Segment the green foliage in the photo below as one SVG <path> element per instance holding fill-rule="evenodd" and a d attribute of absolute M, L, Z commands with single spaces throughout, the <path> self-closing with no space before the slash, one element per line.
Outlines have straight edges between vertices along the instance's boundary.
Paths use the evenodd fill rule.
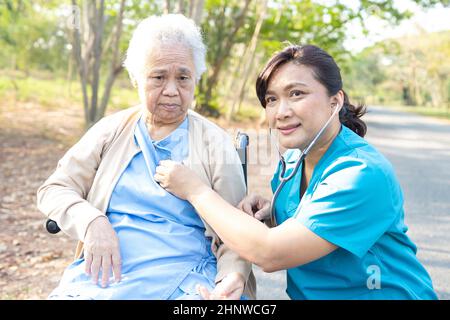
<path fill-rule="evenodd" d="M 250 79 L 245 86 L 249 96 L 254 96 L 254 81 L 258 72 L 273 53 L 283 48 L 286 42 L 294 44 L 315 44 L 326 50 L 334 57 L 345 72 L 345 85 L 351 95 L 361 100 L 381 101 L 381 96 L 387 101 L 393 101 L 435 105 L 447 101 L 449 94 L 448 70 L 440 62 L 449 60 L 438 54 L 448 55 L 448 35 L 406 43 L 382 43 L 355 56 L 345 50 L 342 44 L 346 38 L 349 24 L 356 21 L 364 28 L 368 16 L 377 16 L 394 25 L 411 16 L 411 12 L 399 12 L 393 1 L 363 0 L 354 3 L 310 0 L 295 1 L 281 0 L 270 0 L 259 36 Z M 0 69 L 20 70 L 29 75 L 33 71 L 46 72 L 57 78 L 78 78 L 69 43 L 70 35 L 68 9 L 71 5 L 70 1 L 43 1 L 0 0 Z M 201 26 L 208 49 L 207 59 L 208 69 L 198 85 L 196 99 L 202 113 L 216 116 L 226 110 L 236 94 L 232 89 L 236 81 L 240 81 L 242 74 L 242 58 L 247 51 L 259 17 L 261 1 L 251 1 L 241 23 L 237 23 L 244 7 L 244 0 L 205 0 Z M 165 1 L 161 0 L 148 1 L 127 0 L 120 47 L 120 55 L 123 60 L 132 33 L 139 21 L 152 14 L 162 14 Z M 112 58 L 111 50 L 108 50 L 109 39 L 114 35 L 114 27 L 120 0 L 105 0 L 105 44 L 101 70 L 106 70 Z M 18 97 L 34 99 L 30 84 L 20 79 L 14 79 L 14 74 L 9 82 L 3 79 L 1 90 L 13 90 Z M 448 6 L 450 1 L 422 0 L 412 0 L 422 7 Z M 116 90 L 120 91 L 125 85 L 116 84 L 112 92 L 112 106 L 126 104 L 114 95 Z M 413 74 L 411 65 L 414 60 L 418 68 L 426 72 Z M 40 88 L 48 93 L 48 99 L 59 95 L 48 88 Z M 126 98 L 135 101 L 134 89 L 127 88 L 130 95 Z M 241 115 L 251 115 L 253 111 L 241 111 Z M 121 78 L 126 82 L 126 75 L 122 73 Z M 386 61 L 392 61 L 390 66 L 385 65 Z M 174 7 L 178 1 L 170 1 Z M 437 50 L 425 50 L 428 46 Z M 414 79 L 418 82 L 414 85 L 410 79 Z M 42 103 L 51 103 L 43 98 Z M 440 85 L 432 87 L 431 82 Z M 83 1 L 79 0 L 77 4 L 82 5 Z"/>
<path fill-rule="evenodd" d="M 48 72 L 44 72 L 40 71 L 39 73 L 32 73 L 27 76 L 22 72 L 14 72 L 14 75 L 10 72 L 0 75 L 0 98 L 3 103 L 12 105 L 16 102 L 36 104 L 40 105 L 44 110 L 56 110 L 68 105 L 81 105 L 81 99 L 82 97 L 79 83 L 75 81 L 68 82 L 66 79 L 55 77 Z M 110 107 L 111 110 L 120 110 L 138 104 L 139 100 L 136 89 L 132 88 L 127 79 L 124 77 L 119 80 L 117 85 L 111 96 Z"/>
<path fill-rule="evenodd" d="M 286 43 L 299 44 L 314 44 L 326 50 L 335 57 L 338 62 L 344 60 L 347 54 L 342 45 L 346 35 L 345 30 L 346 24 L 357 17 L 357 14 L 350 8 L 338 3 L 334 5 L 324 5 L 310 0 L 286 3 L 281 1 L 274 2 L 269 11 L 269 16 L 264 25 L 262 31 L 259 49 L 266 53 L 263 60 L 267 59 L 276 51 L 280 50 Z"/>
<path fill-rule="evenodd" d="M 63 70 L 67 65 L 68 58 L 67 41 L 64 32 L 61 30 L 55 15 L 52 11 L 56 8 L 56 1 L 36 1 L 32 2 L 15 0 L 16 1 L 0 1 L 0 45 L 2 49 L 0 52 L 0 68 L 6 68 L 17 69 L 27 71 L 31 69 L 40 69 L 54 71 Z"/>
<path fill-rule="evenodd" d="M 384 41 L 364 50 L 351 61 L 351 66 L 344 78 L 352 96 L 360 97 L 370 103 L 389 103 L 430 107 L 436 108 L 450 106 L 450 80 L 448 76 L 450 72 L 450 31 L 427 33 L 417 36 Z"/>
<path fill-rule="evenodd" d="M 261 111 L 262 107 L 260 107 L 260 106 L 256 108 L 253 106 L 244 104 L 234 116 L 234 119 L 239 122 L 248 121 L 248 120 L 253 121 L 257 121 L 260 119 L 261 115 Z"/>

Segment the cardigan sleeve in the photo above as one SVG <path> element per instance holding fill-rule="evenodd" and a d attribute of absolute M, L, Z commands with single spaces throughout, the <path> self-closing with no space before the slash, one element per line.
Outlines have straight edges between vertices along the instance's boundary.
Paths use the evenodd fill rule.
<path fill-rule="evenodd" d="M 37 206 L 39 210 L 52 220 L 56 221 L 61 230 L 73 238 L 83 241 L 85 236 L 88 225 L 96 218 L 105 214 L 90 204 L 86 199 L 101 161 L 102 154 L 112 137 L 110 125 L 105 117 L 87 131 L 77 143 L 69 149 L 59 161 L 56 169 L 51 175 L 39 188 L 37 192 Z"/>

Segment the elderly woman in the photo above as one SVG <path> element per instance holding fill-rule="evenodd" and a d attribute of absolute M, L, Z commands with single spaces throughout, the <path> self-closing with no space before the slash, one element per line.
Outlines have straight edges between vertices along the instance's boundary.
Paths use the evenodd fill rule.
<path fill-rule="evenodd" d="M 157 164 L 165 159 L 183 162 L 191 168 L 210 186 L 234 206 L 245 196 L 245 187 L 241 165 L 231 140 L 227 133 L 189 108 L 194 98 L 195 84 L 205 70 L 205 49 L 199 29 L 192 21 L 181 15 L 150 16 L 139 24 L 132 37 L 124 64 L 138 89 L 141 105 L 124 110 L 104 118 L 94 125 L 60 160 L 56 170 L 38 190 L 38 208 L 48 217 L 56 221 L 63 232 L 79 240 L 75 261 L 66 269 L 59 285 L 50 295 L 49 299 L 196 299 L 200 297 L 196 289 L 199 285 L 211 288 L 215 298 L 255 298 L 255 282 L 250 264 L 228 249 L 188 202 L 170 194 L 158 185 L 153 178 Z"/>

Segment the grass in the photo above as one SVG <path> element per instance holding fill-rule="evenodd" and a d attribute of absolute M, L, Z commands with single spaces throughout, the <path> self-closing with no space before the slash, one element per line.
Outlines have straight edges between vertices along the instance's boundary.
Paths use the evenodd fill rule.
<path fill-rule="evenodd" d="M 254 106 L 256 105 L 243 104 L 239 110 L 234 117 L 235 117 L 235 120 L 239 122 L 239 121 L 258 120 L 261 116 L 261 107 L 258 105 Z"/>
<path fill-rule="evenodd" d="M 82 109 L 82 95 L 81 86 L 78 81 L 68 81 L 62 78 L 51 78 L 46 76 L 32 75 L 28 76 L 18 73 L 14 74 L 2 72 L 0 76 L 0 98 L 4 102 L 1 104 L 19 102 L 28 102 L 39 105 L 45 111 L 51 111 L 59 109 L 69 105 L 74 105 Z M 111 92 L 108 109 L 113 110 L 123 109 L 137 104 L 139 100 L 137 90 L 131 87 L 131 83 L 128 87 L 126 81 L 122 79 L 118 79 L 114 85 Z"/>
<path fill-rule="evenodd" d="M 35 74 L 25 75 L 24 73 L 1 70 L 0 77 L 0 91 L 1 107 L 14 107 L 14 102 L 29 102 L 40 107 L 44 111 L 53 111 L 68 107 L 75 107 L 82 111 L 82 98 L 81 87 L 78 81 L 75 80 L 70 82 L 62 77 L 54 77 L 54 75 L 41 72 Z M 115 111 L 135 105 L 139 103 L 139 99 L 137 89 L 132 87 L 127 78 L 123 77 L 119 77 L 114 84 L 112 89 L 107 112 Z M 258 101 L 251 101 L 248 98 L 242 105 L 239 111 L 234 115 L 233 120 L 237 122 L 258 122 L 261 117 L 261 108 Z M 431 117 L 447 119 L 450 119 L 450 107 L 435 108 L 420 106 L 401 106 L 393 103 L 391 108 L 402 111 L 411 112 Z M 221 111 L 224 116 L 226 113 L 226 109 Z M 383 105 L 391 106 L 387 102 Z M 226 106 L 226 103 L 220 105 Z"/>
<path fill-rule="evenodd" d="M 7 108 L 13 108 L 16 102 L 27 103 L 37 106 L 43 111 L 55 111 L 70 107 L 79 110 L 83 110 L 81 86 L 78 81 L 73 81 L 69 82 L 62 77 L 55 77 L 50 74 L 41 73 L 31 74 L 27 76 L 23 73 L 15 72 L 8 72 L 3 70 L 0 74 L 0 107 Z M 139 98 L 137 89 L 133 87 L 127 78 L 123 77 L 116 79 L 111 92 L 107 113 L 116 111 L 133 106 L 139 103 Z M 254 121 L 260 118 L 260 107 L 252 103 L 244 102 L 238 113 L 234 116 L 234 120 L 238 122 L 249 122 Z M 221 110 L 222 114 L 226 115 L 226 110 Z"/>
<path fill-rule="evenodd" d="M 65 81 L 61 79 L 50 79 L 43 77 L 27 76 L 22 73 L 9 73 L 4 74 L 3 71 L 0 80 L 0 97 L 3 101 L 28 102 L 37 104 L 45 110 L 53 110 L 61 107 L 61 103 L 75 103 L 77 98 L 74 94 L 72 98 L 68 89 L 69 89 L 69 84 Z"/>

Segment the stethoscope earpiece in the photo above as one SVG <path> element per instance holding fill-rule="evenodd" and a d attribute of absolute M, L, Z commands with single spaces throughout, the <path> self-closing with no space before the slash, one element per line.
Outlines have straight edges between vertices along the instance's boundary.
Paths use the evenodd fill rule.
<path fill-rule="evenodd" d="M 341 107 L 338 103 L 334 103 L 330 106 L 333 108 L 336 107 L 337 109 L 341 109 Z"/>

